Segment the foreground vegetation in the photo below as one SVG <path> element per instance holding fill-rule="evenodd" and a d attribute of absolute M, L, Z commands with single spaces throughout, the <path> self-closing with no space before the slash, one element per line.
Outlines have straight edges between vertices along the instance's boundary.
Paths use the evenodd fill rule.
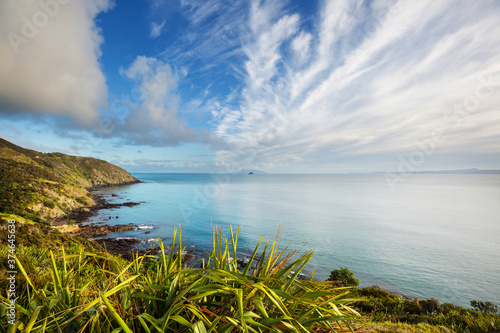
<path fill-rule="evenodd" d="M 17 318 L 15 328 L 24 332 L 281 332 L 286 331 L 309 332 L 330 332 L 350 325 L 351 321 L 361 318 L 349 305 L 355 300 L 349 297 L 349 288 L 335 287 L 329 282 L 315 282 L 296 278 L 312 256 L 312 252 L 299 253 L 280 248 L 278 238 L 264 244 L 260 239 L 246 268 L 238 268 L 236 260 L 238 233 L 230 230 L 225 237 L 221 230 L 213 230 L 213 250 L 200 268 L 189 268 L 182 263 L 182 235 L 174 233 L 171 245 L 166 248 L 160 243 L 161 252 L 158 258 L 141 256 L 129 263 L 103 253 L 88 253 L 81 245 L 74 243 L 69 247 L 54 251 L 44 249 L 24 248 L 18 252 L 17 265 L 22 274 L 18 282 Z M 7 300 L 2 293 L 0 313 L 2 328 L 7 330 Z M 6 248 L 2 249 L 1 258 L 6 257 Z"/>
<path fill-rule="evenodd" d="M 312 257 L 312 252 L 299 253 L 282 249 L 276 239 L 271 243 L 260 240 L 249 263 L 244 267 L 237 267 L 236 256 L 239 230 L 224 237 L 221 230 L 213 230 L 213 250 L 200 268 L 187 267 L 179 253 L 183 252 L 182 235 L 174 234 L 171 244 L 165 248 L 162 243 L 159 257 L 136 256 L 132 263 L 108 254 L 91 241 L 61 233 L 45 225 L 11 214 L 0 213 L 0 332 L 172 332 L 324 332 L 352 330 L 357 333 L 370 332 L 475 333 L 498 332 L 500 328 L 500 319 L 497 306 L 488 302 L 472 301 L 470 310 L 449 303 L 441 304 L 436 300 L 406 299 L 375 287 L 357 288 L 359 281 L 347 267 L 333 270 L 328 282 L 298 279 L 300 272 Z M 14 219 L 18 222 L 16 235 L 18 276 L 16 276 L 17 320 L 14 326 L 8 324 L 7 276 L 8 242 L 7 219 Z"/>
<path fill-rule="evenodd" d="M 222 230 L 213 230 L 213 249 L 200 268 L 187 267 L 179 253 L 183 252 L 182 233 L 174 234 L 170 245 L 165 247 L 160 243 L 160 256 L 138 256 L 131 262 L 112 256 L 98 248 L 95 243 L 59 233 L 46 226 L 25 221 L 18 229 L 17 274 L 17 318 L 15 326 L 8 325 L 6 268 L 8 249 L 5 245 L 0 246 L 0 288 L 0 331 L 41 332 L 282 332 L 290 331 L 307 332 L 353 331 L 358 332 L 440 332 L 475 333 L 496 332 L 500 326 L 500 317 L 496 306 L 488 302 L 471 301 L 472 310 L 446 303 L 441 305 L 437 300 L 409 300 L 375 287 L 355 288 L 360 283 L 346 267 L 332 271 L 329 281 L 300 280 L 298 275 L 312 257 L 312 252 L 300 253 L 280 247 L 277 237 L 273 242 L 259 240 L 249 263 L 244 267 L 237 267 L 236 257 L 239 230 L 223 235 Z"/>

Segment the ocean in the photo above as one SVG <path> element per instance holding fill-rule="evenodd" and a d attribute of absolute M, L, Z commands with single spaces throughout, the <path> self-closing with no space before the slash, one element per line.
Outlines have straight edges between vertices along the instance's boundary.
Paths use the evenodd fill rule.
<path fill-rule="evenodd" d="M 331 270 L 347 266 L 361 281 L 362 286 L 376 285 L 408 297 L 435 298 L 442 302 L 449 302 L 462 306 L 469 306 L 470 299 L 500 303 L 500 175 L 458 174 L 410 174 L 395 189 L 389 186 L 384 175 L 358 175 L 246 174 L 161 174 L 139 173 L 134 175 L 144 183 L 101 190 L 110 202 L 134 201 L 143 203 L 138 206 L 102 211 L 92 218 L 93 222 L 104 221 L 114 224 L 141 224 L 141 229 L 124 233 L 119 236 L 140 238 L 146 241 L 152 238 L 165 238 L 167 243 L 174 229 L 182 227 L 187 247 L 200 253 L 210 248 L 212 224 L 225 228 L 241 226 L 239 248 L 243 255 L 253 249 L 262 234 L 273 240 L 281 224 L 283 228 L 283 244 L 291 242 L 292 247 L 315 251 L 315 258 L 309 263 L 306 273 L 316 272 L 315 279 L 327 279 Z M 120 197 L 112 197 L 112 192 Z"/>

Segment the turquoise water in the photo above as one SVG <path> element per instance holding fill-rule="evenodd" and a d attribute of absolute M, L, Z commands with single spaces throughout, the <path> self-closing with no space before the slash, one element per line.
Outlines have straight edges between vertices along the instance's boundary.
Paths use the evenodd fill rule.
<path fill-rule="evenodd" d="M 262 233 L 271 238 L 276 235 L 279 225 L 283 226 L 284 242 L 290 241 L 306 250 L 315 250 L 315 256 L 308 268 L 317 270 L 316 279 L 326 279 L 331 270 L 342 266 L 349 267 L 365 286 L 376 284 L 386 289 L 412 297 L 427 298 L 434 297 L 441 301 L 466 306 L 474 299 L 500 303 L 500 175 L 411 175 L 393 191 L 386 182 L 384 175 L 282 175 L 260 174 L 253 175 L 165 174 L 133 174 L 145 183 L 105 189 L 110 201 L 145 201 L 139 206 L 103 211 L 94 220 L 120 224 L 129 223 L 144 224 L 145 229 L 122 234 L 145 239 L 155 237 L 168 238 L 175 227 L 182 226 L 184 239 L 189 238 L 188 246 L 202 252 L 210 246 L 212 222 L 221 226 L 241 226 L 240 250 L 251 250 Z M 111 193 L 119 194 L 120 198 L 110 198 Z M 119 219 L 108 219 L 118 215 Z"/>

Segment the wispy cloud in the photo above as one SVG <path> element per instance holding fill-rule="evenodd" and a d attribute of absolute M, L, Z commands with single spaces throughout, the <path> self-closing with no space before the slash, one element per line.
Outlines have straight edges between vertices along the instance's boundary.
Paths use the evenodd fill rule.
<path fill-rule="evenodd" d="M 164 20 L 160 23 L 152 22 L 151 25 L 150 37 L 153 38 L 159 37 L 162 33 L 162 29 L 163 29 L 166 23 L 166 21 Z"/>
<path fill-rule="evenodd" d="M 179 33 L 178 39 L 173 45 L 166 49 L 162 54 L 172 60 L 182 61 L 185 57 L 190 56 L 199 57 L 201 61 L 206 58 L 213 60 L 213 56 L 217 55 L 227 57 L 230 50 L 238 46 L 241 32 L 241 19 L 245 17 L 247 6 L 245 1 L 241 0 L 216 1 L 212 0 L 205 1 L 199 0 L 181 0 L 178 5 L 177 14 L 183 17 L 187 21 L 186 24 Z"/>
<path fill-rule="evenodd" d="M 234 65 L 240 63 L 243 55 L 241 47 L 242 24 L 246 19 L 248 6 L 246 0 L 229 0 L 223 1 L 207 0 L 182 0 L 174 1 L 175 5 L 168 4 L 169 8 L 173 7 L 186 22 L 182 27 L 178 27 L 177 37 L 159 56 L 163 60 L 178 67 L 190 68 L 185 81 L 190 83 L 195 81 L 198 85 L 200 80 L 205 77 L 203 84 L 208 85 L 212 83 L 214 77 L 223 77 L 236 74 Z M 227 82 L 215 82 L 218 86 L 227 85 Z"/>
<path fill-rule="evenodd" d="M 500 102 L 500 24 L 498 19 L 500 8 L 494 1 L 462 2 L 459 7 L 454 1 L 388 1 L 382 2 L 326 1 L 321 9 L 321 20 L 314 30 L 305 28 L 298 14 L 283 12 L 283 2 L 253 1 L 248 22 L 248 36 L 242 48 L 247 58 L 243 68 L 245 83 L 241 96 L 242 103 L 236 108 L 221 108 L 216 133 L 233 144 L 233 149 L 219 152 L 220 160 L 245 158 L 248 154 L 242 148 L 255 148 L 251 161 L 257 167 L 272 162 L 277 169 L 292 165 L 313 167 L 317 165 L 339 166 L 346 160 L 373 153 L 384 156 L 384 167 L 397 160 L 398 154 L 412 149 L 421 138 L 438 129 L 446 129 L 447 138 L 440 143 L 440 150 L 459 154 L 478 153 L 481 149 L 500 152 L 499 144 L 483 145 L 493 135 L 500 132 L 500 115 L 494 107 Z M 489 76 L 496 82 L 472 114 L 468 114 L 463 126 L 452 129 L 444 120 L 443 114 L 476 93 L 479 78 Z"/>

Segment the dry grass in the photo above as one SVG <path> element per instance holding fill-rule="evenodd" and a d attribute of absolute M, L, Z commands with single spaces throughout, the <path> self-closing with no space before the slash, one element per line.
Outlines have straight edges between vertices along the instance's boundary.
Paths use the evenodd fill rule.
<path fill-rule="evenodd" d="M 447 328 L 441 326 L 439 327 L 426 324 L 415 324 L 397 323 L 383 322 L 381 323 L 370 323 L 364 324 L 360 327 L 355 330 L 356 333 L 365 333 L 369 332 L 380 333 L 454 333 L 453 331 Z"/>

